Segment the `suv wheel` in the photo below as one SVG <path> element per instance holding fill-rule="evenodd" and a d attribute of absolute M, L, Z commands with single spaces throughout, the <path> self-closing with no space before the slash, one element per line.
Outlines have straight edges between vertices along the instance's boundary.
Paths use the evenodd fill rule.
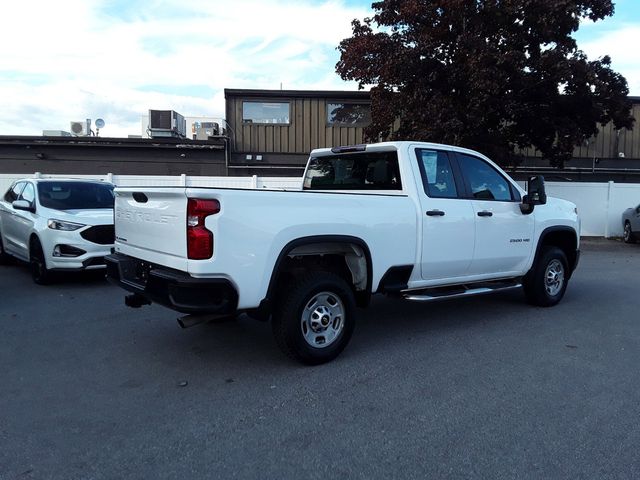
<path fill-rule="evenodd" d="M 30 241 L 30 268 L 33 281 L 37 284 L 44 285 L 51 283 L 52 277 L 52 272 L 47 269 L 43 250 L 40 242 L 36 237 Z"/>
<path fill-rule="evenodd" d="M 282 292 L 272 322 L 273 333 L 280 349 L 291 358 L 306 364 L 315 365 L 330 361 L 339 355 L 349 342 L 355 325 L 355 299 L 351 288 L 340 276 L 327 272 L 311 272 L 300 278 Z"/>
<path fill-rule="evenodd" d="M 567 287 L 569 271 L 566 256 L 562 250 L 556 247 L 549 246 L 542 249 L 538 258 L 532 268 L 525 277 L 523 283 L 525 294 L 529 302 L 534 305 L 546 307 L 556 305 L 563 297 Z"/>

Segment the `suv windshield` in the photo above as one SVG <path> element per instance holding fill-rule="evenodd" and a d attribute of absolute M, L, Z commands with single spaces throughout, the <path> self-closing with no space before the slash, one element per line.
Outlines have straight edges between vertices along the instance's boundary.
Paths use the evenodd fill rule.
<path fill-rule="evenodd" d="M 399 170 L 397 152 L 393 151 L 350 153 L 316 157 L 311 158 L 304 178 L 303 189 L 308 190 L 402 190 Z"/>
<path fill-rule="evenodd" d="M 114 202 L 113 185 L 88 182 L 77 182 L 62 181 L 58 182 L 44 182 L 38 183 L 38 196 L 41 205 L 48 208 L 59 210 L 92 209 L 110 209 L 114 207 Z"/>

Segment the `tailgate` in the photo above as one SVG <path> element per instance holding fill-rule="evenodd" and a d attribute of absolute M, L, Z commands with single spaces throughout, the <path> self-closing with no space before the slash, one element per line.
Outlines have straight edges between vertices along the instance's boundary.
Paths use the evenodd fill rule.
<path fill-rule="evenodd" d="M 186 216 L 187 204 L 186 189 L 181 187 L 164 187 L 160 188 L 138 187 L 124 187 L 115 189 L 115 217 L 116 251 L 152 262 L 176 268 L 186 265 L 187 248 L 186 243 Z"/>

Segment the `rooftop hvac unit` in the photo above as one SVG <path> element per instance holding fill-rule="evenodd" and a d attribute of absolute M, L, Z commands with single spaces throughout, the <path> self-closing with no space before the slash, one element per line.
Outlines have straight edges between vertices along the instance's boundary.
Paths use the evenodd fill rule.
<path fill-rule="evenodd" d="M 198 126 L 194 130 L 195 135 L 194 139 L 201 140 L 207 140 L 211 137 L 220 135 L 220 128 L 218 122 L 200 122 Z"/>
<path fill-rule="evenodd" d="M 61 130 L 43 130 L 42 133 L 43 136 L 67 137 L 69 137 L 73 135 L 69 132 Z"/>
<path fill-rule="evenodd" d="M 172 136 L 179 137 L 186 137 L 186 121 L 182 115 L 172 110 L 149 110 L 149 129 L 152 137 Z"/>
<path fill-rule="evenodd" d="M 70 130 L 72 135 L 79 136 L 86 136 L 90 135 L 91 131 L 91 119 L 87 119 L 84 121 L 70 121 Z"/>

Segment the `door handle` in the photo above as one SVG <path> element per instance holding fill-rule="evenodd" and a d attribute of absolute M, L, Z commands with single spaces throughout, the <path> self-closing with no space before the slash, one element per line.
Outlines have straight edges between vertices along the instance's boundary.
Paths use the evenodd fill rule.
<path fill-rule="evenodd" d="M 477 213 L 478 216 L 483 217 L 490 217 L 494 214 L 492 212 L 488 211 L 484 210 L 486 211 L 481 211 Z"/>
<path fill-rule="evenodd" d="M 445 214 L 446 213 L 440 210 L 430 210 L 426 212 L 426 215 L 431 216 L 444 216 Z"/>

